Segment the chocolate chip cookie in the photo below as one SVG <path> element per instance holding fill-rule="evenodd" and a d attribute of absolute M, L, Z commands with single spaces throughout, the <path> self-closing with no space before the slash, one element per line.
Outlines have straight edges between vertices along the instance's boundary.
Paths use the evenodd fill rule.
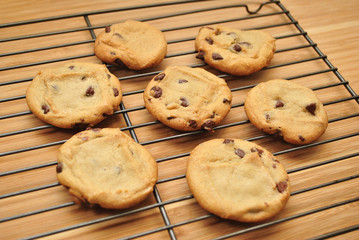
<path fill-rule="evenodd" d="M 157 179 L 157 163 L 149 152 L 142 146 L 117 128 L 108 128 L 100 129 L 96 128 L 86 130 L 78 133 L 72 137 L 64 144 L 60 147 L 58 155 L 58 163 L 56 169 L 58 181 L 63 185 L 69 188 L 70 194 L 89 205 L 99 205 L 104 208 L 117 209 L 121 209 L 131 207 L 143 201 L 152 191 Z"/>
<path fill-rule="evenodd" d="M 46 69 L 39 72 L 32 81 L 26 92 L 26 99 L 29 109 L 40 119 L 48 123 L 61 128 L 67 128 L 92 126 L 109 116 L 117 109 L 122 99 L 122 95 L 121 86 L 118 78 L 109 72 L 105 65 L 91 63 L 77 62 L 73 62 L 54 68 Z"/>
<path fill-rule="evenodd" d="M 221 122 L 231 109 L 232 93 L 224 80 L 201 68 L 192 68 L 184 66 L 172 66 L 167 68 L 152 79 L 147 86 L 144 92 L 144 100 L 146 108 L 153 116 L 164 124 L 175 129 L 185 131 L 193 131 L 201 129 L 212 131 L 215 125 Z"/>
<path fill-rule="evenodd" d="M 106 27 L 97 37 L 95 44 L 95 53 L 98 58 L 107 63 L 117 65 L 124 65 L 130 69 L 139 70 L 148 68 L 159 64 L 164 58 L 167 52 L 167 43 L 164 35 L 161 31 L 149 24 L 131 20 L 124 21 L 126 22 L 111 25 Z"/>
<path fill-rule="evenodd" d="M 272 36 L 265 32 L 260 30 L 254 30 L 246 31 L 218 26 L 211 26 L 207 27 L 203 27 L 200 29 L 195 41 L 195 47 L 198 52 L 196 57 L 204 60 L 209 65 L 224 72 L 235 75 L 248 75 L 258 71 L 269 65 L 275 51 L 275 40 Z"/>
<path fill-rule="evenodd" d="M 293 144 L 305 144 L 313 142 L 321 136 L 326 130 L 328 123 L 328 117 L 323 105 L 314 92 L 308 88 L 288 80 L 278 79 L 261 83 L 252 89 L 250 91 L 246 97 L 244 108 L 250 122 L 260 130 L 270 134 L 276 134 L 282 137 L 286 141 Z"/>
<path fill-rule="evenodd" d="M 214 139 L 202 143 L 192 150 L 188 159 L 186 176 L 189 187 L 200 206 L 206 210 L 217 215 L 222 218 L 245 222 L 256 222 L 265 220 L 275 215 L 284 208 L 290 195 L 290 183 L 285 169 L 281 163 L 268 151 L 264 148 L 254 143 L 238 139 Z"/>

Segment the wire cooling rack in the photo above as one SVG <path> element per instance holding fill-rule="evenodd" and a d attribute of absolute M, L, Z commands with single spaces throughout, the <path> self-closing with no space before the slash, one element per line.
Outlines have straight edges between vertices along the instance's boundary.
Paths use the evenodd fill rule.
<path fill-rule="evenodd" d="M 122 7 L 105 10 L 78 13 L 4 24 L 0 25 L 0 31 L 15 30 L 13 35 L 2 35 L 0 42 L 1 75 L 0 156 L 0 231 L 5 239 L 19 238 L 32 239 L 44 237 L 57 238 L 121 238 L 172 239 L 209 238 L 224 239 L 237 236 L 248 237 L 289 238 L 294 237 L 321 239 L 346 234 L 358 230 L 359 223 L 353 212 L 358 212 L 358 178 L 359 134 L 358 130 L 359 104 L 358 96 L 327 58 L 280 1 L 271 1 L 256 5 L 245 5 L 238 1 L 213 1 L 210 8 L 204 1 L 164 1 L 157 3 Z M 88 208 L 73 202 L 67 191 L 57 182 L 55 174 L 57 148 L 74 134 L 77 130 L 64 130 L 45 124 L 34 117 L 26 106 L 25 91 L 32 78 L 40 69 L 70 61 L 83 61 L 100 62 L 93 54 L 93 46 L 96 36 L 104 27 L 127 19 L 133 19 L 150 23 L 162 30 L 168 41 L 168 53 L 164 61 L 157 67 L 144 71 L 137 72 L 108 65 L 109 70 L 117 76 L 123 87 L 123 100 L 118 111 L 99 125 L 99 127 L 118 127 L 148 149 L 154 155 L 159 166 L 159 179 L 151 197 L 136 207 L 120 211 Z M 272 152 L 287 168 L 292 186 L 291 197 L 285 209 L 277 216 L 265 222 L 254 224 L 244 224 L 220 219 L 200 208 L 189 191 L 185 179 L 186 158 L 193 147 L 203 141 L 220 137 L 242 138 L 262 145 Z M 172 130 L 155 120 L 146 112 L 142 98 L 143 89 L 151 78 L 166 67 L 173 64 L 204 68 L 225 79 L 230 87 L 233 95 L 232 109 L 226 119 L 210 133 L 199 131 L 186 133 Z M 323 102 L 329 116 L 329 128 L 317 142 L 303 146 L 290 145 L 256 130 L 248 121 L 243 110 L 243 102 L 246 93 L 257 84 L 275 78 L 282 78 L 300 83 L 312 88 Z M 271 65 L 248 77 L 237 77 L 219 72 L 195 58 L 194 40 L 199 27 L 217 24 L 244 29 L 261 29 L 270 33 L 277 39 L 277 49 Z M 320 220 L 322 225 L 313 227 Z"/>

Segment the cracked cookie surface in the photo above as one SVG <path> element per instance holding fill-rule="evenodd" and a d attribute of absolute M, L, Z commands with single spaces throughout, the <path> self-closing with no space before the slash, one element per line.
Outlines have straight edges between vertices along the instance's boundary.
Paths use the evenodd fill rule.
<path fill-rule="evenodd" d="M 248 118 L 255 127 L 264 132 L 271 134 L 277 134 L 282 137 L 284 141 L 295 144 L 305 144 L 313 142 L 321 136 L 325 131 L 328 125 L 328 117 L 323 105 L 315 94 L 313 90 L 288 80 L 279 79 L 276 79 L 261 83 L 249 91 L 248 95 L 246 96 L 244 108 Z"/>
<path fill-rule="evenodd" d="M 191 151 L 187 164 L 187 169 L 186 176 L 189 187 L 198 203 L 206 210 L 223 218 L 244 222 L 256 222 L 265 220 L 275 215 L 284 208 L 290 195 L 290 183 L 285 169 L 281 163 L 268 151 L 264 148 L 254 143 L 239 139 L 213 139 L 200 144 Z"/>
<path fill-rule="evenodd" d="M 90 205 L 99 205 L 104 208 L 117 209 L 127 208 L 136 205 L 145 199 L 152 192 L 157 179 L 157 163 L 149 152 L 142 146 L 117 128 L 106 128 L 102 129 L 94 128 L 77 133 L 61 146 L 58 154 L 57 177 L 60 183 L 69 188 L 69 192 L 78 199 Z"/>
<path fill-rule="evenodd" d="M 26 101 L 31 111 L 40 119 L 48 123 L 61 128 L 67 128 L 92 126 L 109 116 L 117 109 L 122 99 L 121 85 L 117 77 L 109 72 L 105 65 L 91 63 L 77 62 L 73 62 L 54 68 L 46 69 L 39 72 L 32 81 L 26 93 Z"/>
<path fill-rule="evenodd" d="M 264 67 L 268 66 L 275 52 L 275 39 L 266 32 L 259 30 L 244 31 L 236 29 L 219 26 L 211 26 L 207 27 L 202 27 L 198 33 L 195 42 L 195 47 L 198 52 L 196 57 L 203 60 L 211 66 L 221 71 L 235 75 L 248 75 L 258 71 Z"/>
<path fill-rule="evenodd" d="M 95 42 L 95 53 L 98 58 L 107 63 L 117 65 L 124 65 L 130 69 L 136 70 L 145 69 L 159 64 L 164 58 L 167 52 L 167 43 L 164 35 L 161 31 L 149 24 L 132 20 L 127 20 L 125 22 L 111 25 L 106 27 L 104 31 L 99 34 Z"/>
<path fill-rule="evenodd" d="M 185 131 L 193 131 L 201 129 L 212 131 L 213 127 L 222 121 L 229 111 L 231 107 L 232 95 L 227 83 L 222 79 L 200 68 L 192 68 L 184 66 L 172 66 L 167 68 L 152 79 L 147 86 L 144 92 L 144 100 L 146 108 L 153 116 L 164 124 L 175 129 Z"/>

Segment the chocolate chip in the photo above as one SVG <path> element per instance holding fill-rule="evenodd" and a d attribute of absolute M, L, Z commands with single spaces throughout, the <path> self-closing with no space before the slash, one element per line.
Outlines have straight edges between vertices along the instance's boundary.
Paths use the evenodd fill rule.
<path fill-rule="evenodd" d="M 50 110 L 49 106 L 45 104 L 44 103 L 41 107 L 42 111 L 43 109 L 44 114 L 47 114 Z"/>
<path fill-rule="evenodd" d="M 112 78 L 111 77 L 111 75 L 109 74 L 107 74 L 108 79 Z"/>
<path fill-rule="evenodd" d="M 72 65 L 68 67 L 70 70 L 71 70 L 75 67 Z"/>
<path fill-rule="evenodd" d="M 304 136 L 298 135 L 299 139 L 303 142 L 305 141 L 305 138 L 303 137 Z"/>
<path fill-rule="evenodd" d="M 181 103 L 180 105 L 184 107 L 188 107 L 189 106 L 189 102 L 188 101 L 185 97 L 181 97 L 180 99 Z"/>
<path fill-rule="evenodd" d="M 207 122 L 206 120 L 202 126 L 203 129 L 208 131 L 212 131 L 215 125 L 215 122 L 211 120 L 207 120 Z"/>
<path fill-rule="evenodd" d="M 182 84 L 180 83 L 187 83 L 189 81 L 184 79 L 179 79 L 178 82 L 178 83 Z"/>
<path fill-rule="evenodd" d="M 283 181 L 281 182 L 280 182 L 277 184 L 276 185 L 278 192 L 282 193 L 283 192 L 287 189 L 287 183 Z"/>
<path fill-rule="evenodd" d="M 234 143 L 234 140 L 232 139 L 224 139 L 223 143 L 225 144 Z"/>
<path fill-rule="evenodd" d="M 93 87 L 91 86 L 89 86 L 86 91 L 86 94 L 84 95 L 89 96 L 93 96 L 95 92 Z"/>
<path fill-rule="evenodd" d="M 220 35 L 222 32 L 218 29 L 216 29 L 215 34 L 216 35 Z"/>
<path fill-rule="evenodd" d="M 123 37 L 122 35 L 118 33 L 115 33 L 112 35 L 120 38 L 124 38 Z"/>
<path fill-rule="evenodd" d="M 155 86 L 151 88 L 151 91 L 153 91 L 153 96 L 156 98 L 158 98 L 162 96 L 162 89 L 159 87 Z"/>
<path fill-rule="evenodd" d="M 197 129 L 197 122 L 194 120 L 189 120 L 189 122 L 188 122 L 190 127 L 195 129 L 196 127 Z"/>
<path fill-rule="evenodd" d="M 213 40 L 212 39 L 208 37 L 209 38 L 205 38 L 205 40 L 209 43 L 207 44 L 213 45 Z"/>
<path fill-rule="evenodd" d="M 204 58 L 205 52 L 202 50 L 200 50 L 196 56 L 196 58 L 203 60 L 204 60 Z"/>
<path fill-rule="evenodd" d="M 259 149 L 255 147 L 253 147 L 252 149 L 251 147 L 251 152 L 258 152 L 258 155 L 261 156 L 263 152 L 263 150 L 261 149 Z"/>
<path fill-rule="evenodd" d="M 110 26 L 106 26 L 105 28 L 105 32 L 108 33 L 111 31 L 111 27 Z"/>
<path fill-rule="evenodd" d="M 216 113 L 214 111 L 211 116 L 210 114 L 210 118 L 213 119 L 215 117 Z"/>
<path fill-rule="evenodd" d="M 276 108 L 283 107 L 284 105 L 284 103 L 282 101 L 278 100 L 277 101 L 275 105 Z"/>
<path fill-rule="evenodd" d="M 119 94 L 119 92 L 117 88 L 113 88 L 114 95 L 116 98 Z"/>
<path fill-rule="evenodd" d="M 111 51 L 110 54 L 111 55 L 115 56 L 116 54 L 116 53 Z"/>
<path fill-rule="evenodd" d="M 252 45 L 248 42 L 238 42 L 238 44 L 243 45 L 251 46 Z"/>
<path fill-rule="evenodd" d="M 232 47 L 233 50 L 237 52 L 240 52 L 242 49 L 240 45 L 238 44 L 234 44 Z"/>
<path fill-rule="evenodd" d="M 306 105 L 306 110 L 310 112 L 311 114 L 315 116 L 316 104 L 314 103 L 309 104 L 307 107 Z"/>
<path fill-rule="evenodd" d="M 165 75 L 165 73 L 161 73 L 157 75 L 154 79 L 155 81 L 159 81 L 164 79 Z"/>
<path fill-rule="evenodd" d="M 276 168 L 276 164 L 273 164 L 272 166 L 275 170 Z"/>
<path fill-rule="evenodd" d="M 212 56 L 213 60 L 223 60 L 223 58 L 220 54 L 216 53 L 213 53 Z"/>
<path fill-rule="evenodd" d="M 230 99 L 229 101 L 227 98 L 223 98 L 223 103 L 230 103 Z"/>
<path fill-rule="evenodd" d="M 59 162 L 56 167 L 56 171 L 57 173 L 61 173 L 63 169 L 63 166 L 61 162 Z"/>
<path fill-rule="evenodd" d="M 271 118 L 269 114 L 267 113 L 266 112 L 265 117 L 265 118 L 268 123 Z"/>
<path fill-rule="evenodd" d="M 80 79 L 83 81 L 87 79 L 86 78 L 88 77 L 84 76 Z"/>
<path fill-rule="evenodd" d="M 235 149 L 235 154 L 242 158 L 245 156 L 245 152 L 242 150 L 238 148 Z"/>
<path fill-rule="evenodd" d="M 175 119 L 177 117 L 167 117 L 167 120 Z"/>

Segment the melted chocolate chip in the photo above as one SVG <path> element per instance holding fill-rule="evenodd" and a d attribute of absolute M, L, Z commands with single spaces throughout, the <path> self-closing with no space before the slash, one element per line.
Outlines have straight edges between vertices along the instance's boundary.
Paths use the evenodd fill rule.
<path fill-rule="evenodd" d="M 83 81 L 87 79 L 86 78 L 88 77 L 84 76 L 80 79 Z"/>
<path fill-rule="evenodd" d="M 287 183 L 283 181 L 281 182 L 280 182 L 276 185 L 278 192 L 282 193 L 283 192 L 287 189 Z"/>
<path fill-rule="evenodd" d="M 119 92 L 117 88 L 113 88 L 114 95 L 116 98 L 119 94 Z"/>
<path fill-rule="evenodd" d="M 207 122 L 206 120 L 202 126 L 203 129 L 208 131 L 212 131 L 215 125 L 215 122 L 211 120 L 207 120 Z"/>
<path fill-rule="evenodd" d="M 248 46 L 252 45 L 248 42 L 238 42 L 238 44 L 242 45 L 246 45 Z"/>
<path fill-rule="evenodd" d="M 216 53 L 213 53 L 212 56 L 213 60 L 223 60 L 223 58 L 220 54 Z"/>
<path fill-rule="evenodd" d="M 180 83 L 187 83 L 189 81 L 184 79 L 179 79 L 178 82 L 178 83 L 182 84 Z"/>
<path fill-rule="evenodd" d="M 239 52 L 242 50 L 241 46 L 238 44 L 234 44 L 232 47 L 234 51 Z"/>
<path fill-rule="evenodd" d="M 300 140 L 300 141 L 304 142 L 305 140 L 305 139 L 302 135 L 298 135 L 298 137 Z"/>
<path fill-rule="evenodd" d="M 271 118 L 269 114 L 267 113 L 266 112 L 265 117 L 266 121 L 268 122 Z"/>
<path fill-rule="evenodd" d="M 165 75 L 165 73 L 161 73 L 157 75 L 154 79 L 155 81 L 159 81 L 164 79 Z"/>
<path fill-rule="evenodd" d="M 200 50 L 196 56 L 196 58 L 203 60 L 204 60 L 204 58 L 205 52 L 202 50 Z"/>
<path fill-rule="evenodd" d="M 205 38 L 205 40 L 209 43 L 207 44 L 213 45 L 213 40 L 212 39 L 208 37 L 209 38 Z"/>
<path fill-rule="evenodd" d="M 188 122 L 190 127 L 193 128 L 197 128 L 197 122 L 194 120 L 189 120 L 189 122 Z"/>
<path fill-rule="evenodd" d="M 56 171 L 57 173 L 61 173 L 63 169 L 63 166 L 61 162 L 59 162 L 56 167 Z"/>
<path fill-rule="evenodd" d="M 276 108 L 283 107 L 284 105 L 284 103 L 282 101 L 278 100 L 277 101 L 275 105 Z"/>
<path fill-rule="evenodd" d="M 251 147 L 251 152 L 258 152 L 258 155 L 261 156 L 263 152 L 263 150 L 261 149 L 259 149 L 255 147 L 253 147 L 252 149 Z"/>
<path fill-rule="evenodd" d="M 314 103 L 309 104 L 307 107 L 306 105 L 306 110 L 311 113 L 311 114 L 315 116 L 316 104 Z"/>
<path fill-rule="evenodd" d="M 110 26 L 106 26 L 105 28 L 105 32 L 108 33 L 111 31 L 111 27 Z"/>
<path fill-rule="evenodd" d="M 86 91 L 86 94 L 84 95 L 89 96 L 93 96 L 95 92 L 93 87 L 91 86 L 89 86 Z"/>
<path fill-rule="evenodd" d="M 226 139 L 222 142 L 225 144 L 234 143 L 234 140 L 232 139 Z"/>
<path fill-rule="evenodd" d="M 114 33 L 113 36 L 115 36 L 119 38 L 123 38 L 123 36 L 122 35 L 118 33 Z"/>
<path fill-rule="evenodd" d="M 245 152 L 242 150 L 238 148 L 235 149 L 235 154 L 242 158 L 245 156 Z"/>
<path fill-rule="evenodd" d="M 181 103 L 180 105 L 184 107 L 188 107 L 189 106 L 189 102 L 188 101 L 185 97 L 181 97 L 180 99 Z"/>
<path fill-rule="evenodd" d="M 68 67 L 70 70 L 74 69 L 74 66 L 72 65 Z"/>
<path fill-rule="evenodd" d="M 43 109 L 44 114 L 47 114 L 50 110 L 49 106 L 45 104 L 41 106 L 42 111 Z"/>
<path fill-rule="evenodd" d="M 158 98 L 162 96 L 162 89 L 159 87 L 155 86 L 151 88 L 151 91 L 153 91 L 153 96 L 156 98 Z"/>
<path fill-rule="evenodd" d="M 230 103 L 230 102 L 227 98 L 223 98 L 223 103 Z"/>

